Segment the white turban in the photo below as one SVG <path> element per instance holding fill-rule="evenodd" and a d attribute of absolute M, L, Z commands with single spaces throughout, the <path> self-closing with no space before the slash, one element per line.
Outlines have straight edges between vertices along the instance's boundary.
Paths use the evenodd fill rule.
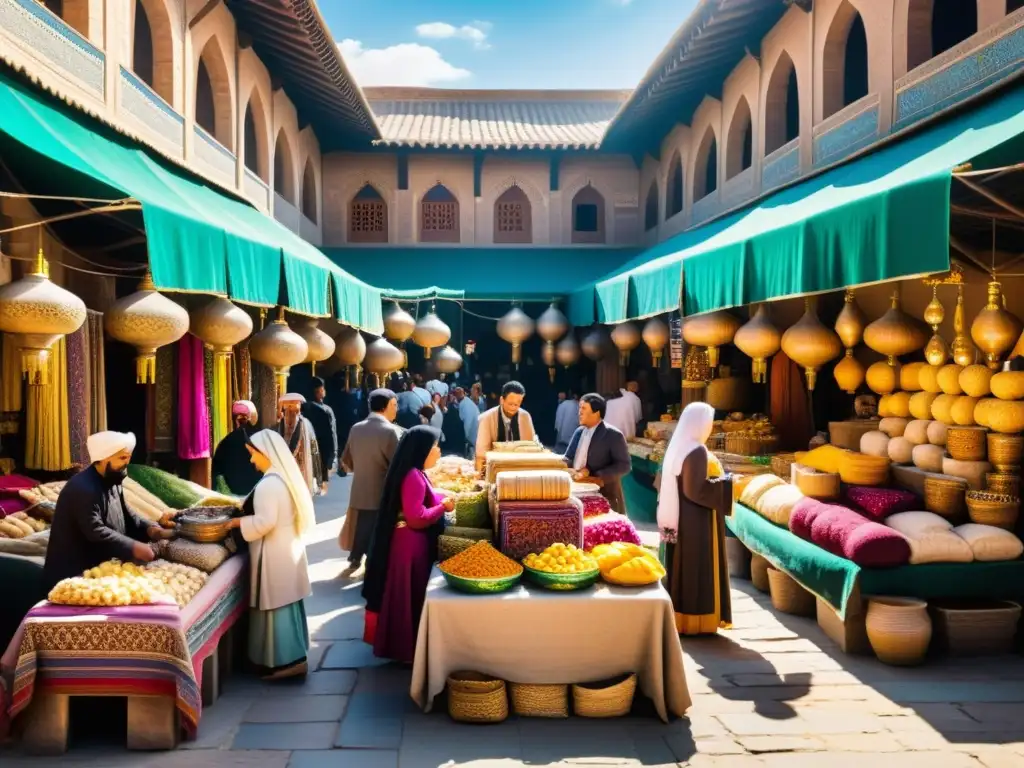
<path fill-rule="evenodd" d="M 112 431 L 106 431 L 91 435 L 87 440 L 87 447 L 91 463 L 97 463 L 124 451 L 133 452 L 136 446 L 136 436 L 132 433 L 123 433 Z"/>
<path fill-rule="evenodd" d="M 287 393 L 280 398 L 280 404 L 293 403 L 303 404 L 307 402 L 303 395 L 296 393 Z"/>

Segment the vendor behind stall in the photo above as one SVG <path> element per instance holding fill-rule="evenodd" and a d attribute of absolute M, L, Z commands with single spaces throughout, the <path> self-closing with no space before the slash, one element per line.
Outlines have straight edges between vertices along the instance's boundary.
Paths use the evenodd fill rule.
<path fill-rule="evenodd" d="M 258 414 L 255 404 L 250 401 L 240 400 L 233 403 L 232 414 L 235 429 L 219 442 L 213 457 L 212 470 L 215 490 L 243 497 L 249 494 L 262 477 L 252 464 L 250 455 L 247 448 L 251 435 L 255 433 Z"/>
<path fill-rule="evenodd" d="M 137 560 L 147 562 L 155 560 L 155 551 L 148 541 L 171 537 L 172 532 L 150 523 L 131 511 L 125 503 L 122 486 L 137 441 L 133 433 L 101 432 L 89 437 L 87 443 L 91 466 L 70 479 L 60 493 L 55 509 L 43 572 L 43 581 L 47 591 L 64 578 L 79 576 L 85 571 L 113 558 L 125 561 Z"/>

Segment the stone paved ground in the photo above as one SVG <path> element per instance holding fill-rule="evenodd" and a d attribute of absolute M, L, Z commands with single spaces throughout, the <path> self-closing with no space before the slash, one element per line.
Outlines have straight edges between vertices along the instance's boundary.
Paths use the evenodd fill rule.
<path fill-rule="evenodd" d="M 311 661 L 315 670 L 304 684 L 267 684 L 240 676 L 229 681 L 222 699 L 204 713 L 198 740 L 168 754 L 127 753 L 116 744 L 76 746 L 60 760 L 25 758 L 0 752 L 0 766 L 195 768 L 432 768 L 443 765 L 506 766 L 558 764 L 817 768 L 1024 767 L 1024 656 L 968 661 L 937 661 L 916 670 L 891 669 L 869 658 L 843 656 L 811 620 L 777 616 L 766 599 L 743 581 L 734 585 L 735 629 L 718 637 L 686 641 L 687 678 L 695 702 L 689 718 L 665 726 L 652 716 L 612 721 L 512 719 L 498 726 L 455 725 L 442 711 L 427 716 L 415 710 L 408 696 L 409 672 L 378 664 L 359 639 L 363 630 L 359 586 L 336 579 L 344 564 L 335 545 L 348 488 L 342 479 L 318 508 L 319 525 L 309 547 L 315 595 L 306 603 L 315 645 Z"/>

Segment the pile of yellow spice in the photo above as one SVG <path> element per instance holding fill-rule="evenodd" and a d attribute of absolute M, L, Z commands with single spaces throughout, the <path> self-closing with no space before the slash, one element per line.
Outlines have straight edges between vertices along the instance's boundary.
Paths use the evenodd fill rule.
<path fill-rule="evenodd" d="M 452 576 L 468 579 L 482 579 L 501 578 L 519 575 L 524 570 L 521 565 L 501 553 L 488 542 L 480 541 L 441 563 L 439 567 L 442 572 Z"/>

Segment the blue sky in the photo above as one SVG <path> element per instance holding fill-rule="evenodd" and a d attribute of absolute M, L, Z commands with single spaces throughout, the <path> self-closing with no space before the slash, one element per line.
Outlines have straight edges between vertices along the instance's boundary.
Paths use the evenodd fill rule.
<path fill-rule="evenodd" d="M 361 85 L 422 85 L 456 88 L 633 88 L 695 4 L 696 0 L 405 0 L 376 0 L 364 3 L 347 0 L 320 0 L 319 6 L 351 70 Z"/>

